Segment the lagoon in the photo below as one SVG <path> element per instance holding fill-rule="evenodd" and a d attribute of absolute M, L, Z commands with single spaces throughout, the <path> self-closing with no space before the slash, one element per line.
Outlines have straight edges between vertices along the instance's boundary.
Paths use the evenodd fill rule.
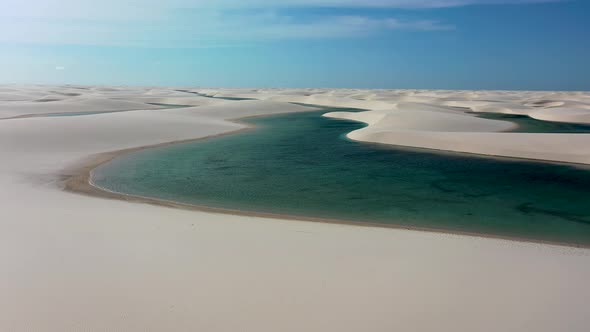
<path fill-rule="evenodd" d="M 361 128 L 363 124 L 350 121 L 323 118 L 322 114 L 343 109 L 327 109 L 321 111 L 251 118 L 243 120 L 257 129 L 192 142 L 142 150 L 124 155 L 98 167 L 93 173 L 93 183 L 102 188 L 121 193 L 218 208 L 304 217 L 309 217 L 414 228 L 419 228 L 588 246 L 590 242 L 590 170 L 581 166 L 478 156 L 355 142 L 345 138 L 346 133 Z"/>

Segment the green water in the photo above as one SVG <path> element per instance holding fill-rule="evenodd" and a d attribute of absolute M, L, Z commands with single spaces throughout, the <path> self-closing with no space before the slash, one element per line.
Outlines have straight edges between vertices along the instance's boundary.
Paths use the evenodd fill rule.
<path fill-rule="evenodd" d="M 94 115 L 99 114 L 114 113 L 118 111 L 95 111 L 91 112 L 69 112 L 57 113 L 43 114 L 39 116 L 48 117 L 60 117 L 79 116 Z"/>
<path fill-rule="evenodd" d="M 191 107 L 190 105 L 171 104 L 161 103 L 148 103 L 148 104 L 156 106 L 159 106 L 166 109 L 184 108 Z"/>
<path fill-rule="evenodd" d="M 324 118 L 320 116 L 332 108 L 324 111 L 254 118 L 245 121 L 258 126 L 255 130 L 194 142 L 144 150 L 126 155 L 100 167 L 94 172 L 94 182 L 101 187 L 115 191 L 199 205 L 294 215 L 431 228 L 590 245 L 590 170 L 567 165 L 490 158 L 355 142 L 345 139 L 344 134 L 363 126 L 355 122 Z"/>

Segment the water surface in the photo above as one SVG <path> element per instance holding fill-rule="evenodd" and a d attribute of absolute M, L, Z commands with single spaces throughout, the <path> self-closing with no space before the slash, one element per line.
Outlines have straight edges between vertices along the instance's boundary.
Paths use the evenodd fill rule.
<path fill-rule="evenodd" d="M 590 170 L 568 165 L 491 158 L 354 142 L 345 138 L 344 134 L 364 126 L 356 122 L 320 117 L 333 108 L 321 111 L 254 118 L 245 121 L 258 127 L 254 130 L 188 143 L 143 150 L 123 156 L 95 169 L 93 181 L 101 187 L 120 192 L 199 205 L 302 216 L 418 227 L 590 245 Z"/>

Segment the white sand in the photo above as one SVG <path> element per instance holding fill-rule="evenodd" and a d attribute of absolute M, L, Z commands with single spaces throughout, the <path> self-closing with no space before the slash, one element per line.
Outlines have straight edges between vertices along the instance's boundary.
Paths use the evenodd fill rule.
<path fill-rule="evenodd" d="M 396 99 L 392 96 L 390 109 L 367 102 L 368 111 L 359 113 L 335 112 L 324 114 L 328 117 L 354 120 L 367 123 L 367 127 L 349 133 L 347 137 L 360 141 L 488 155 L 588 164 L 590 164 L 590 134 L 522 133 L 513 133 L 501 132 L 511 128 L 508 122 L 477 118 L 464 112 L 456 107 L 471 111 L 526 115 L 539 120 L 585 124 L 590 124 L 590 94 L 573 93 L 521 92 L 517 99 L 518 93 L 505 93 L 477 91 L 477 100 L 450 97 L 447 93 L 441 92 L 438 99 L 433 99 L 428 92 L 424 92 L 427 103 L 400 101 L 408 98 Z M 419 100 L 423 97 L 414 95 L 413 100 Z M 562 99 L 547 99 L 555 96 Z"/>
<path fill-rule="evenodd" d="M 590 250 L 444 234 L 234 216 L 182 210 L 82 196 L 60 190 L 60 177 L 95 153 L 205 136 L 238 129 L 242 126 L 222 119 L 308 109 L 280 102 L 289 98 L 377 109 L 377 113 L 368 112 L 369 122 L 414 144 L 425 137 L 427 143 L 445 137 L 472 135 L 467 140 L 484 140 L 487 135 L 517 135 L 493 132 L 507 128 L 509 124 L 462 115 L 442 106 L 416 112 L 419 122 L 404 111 L 394 114 L 400 96 L 422 99 L 420 91 L 342 91 L 304 90 L 231 90 L 232 95 L 259 96 L 265 101 L 236 102 L 211 99 L 199 103 L 194 95 L 186 96 L 196 108 L 151 110 L 68 117 L 40 117 L 0 120 L 0 321 L 0 331 L 587 331 L 590 321 L 590 286 Z M 80 96 L 63 96 L 61 101 L 42 102 L 72 105 L 67 111 L 110 109 L 129 98 L 134 106 L 142 98 L 183 98 L 175 90 L 157 89 L 93 87 L 17 87 L 5 92 L 13 96 L 31 96 L 30 101 L 20 100 L 26 106 L 10 107 L 15 100 L 0 102 L 4 115 L 45 114 L 32 100 L 40 95 L 55 95 L 50 91 L 79 90 Z M 486 92 L 428 92 L 424 98 L 441 101 L 454 96 L 474 98 Z M 529 103 L 532 96 L 525 93 L 493 92 L 508 99 L 521 98 Z M 482 132 L 464 132 L 468 126 Z M 446 132 L 435 131 L 441 123 Z"/>

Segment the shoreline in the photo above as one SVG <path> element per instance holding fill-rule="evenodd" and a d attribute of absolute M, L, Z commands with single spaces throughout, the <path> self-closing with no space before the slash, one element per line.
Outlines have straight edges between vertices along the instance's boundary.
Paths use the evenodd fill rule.
<path fill-rule="evenodd" d="M 287 215 L 265 212 L 247 211 L 236 209 L 214 207 L 185 203 L 112 191 L 102 188 L 93 183 L 92 176 L 94 169 L 115 159 L 127 154 L 147 149 L 163 147 L 171 145 L 182 144 L 229 135 L 237 134 L 247 131 L 256 130 L 256 126 L 240 121 L 247 118 L 266 117 L 270 115 L 257 115 L 227 120 L 244 126 L 244 128 L 198 138 L 174 141 L 101 153 L 91 156 L 71 167 L 64 170 L 59 176 L 64 190 L 70 192 L 95 197 L 120 200 L 135 203 L 149 204 L 156 206 L 203 212 L 284 220 L 314 222 L 344 225 L 404 230 L 493 239 L 515 242 L 522 242 L 565 247 L 590 249 L 590 244 L 585 244 L 535 239 L 471 232 L 459 231 L 426 227 L 408 226 L 397 224 L 389 224 L 327 218 Z M 565 163 L 573 166 L 586 164 Z M 390 144 L 376 143 L 381 146 Z M 522 158 L 526 161 L 536 161 Z M 446 150 L 432 150 L 444 152 Z M 505 158 L 518 160 L 519 158 Z M 479 154 L 470 154 L 475 156 Z"/>

